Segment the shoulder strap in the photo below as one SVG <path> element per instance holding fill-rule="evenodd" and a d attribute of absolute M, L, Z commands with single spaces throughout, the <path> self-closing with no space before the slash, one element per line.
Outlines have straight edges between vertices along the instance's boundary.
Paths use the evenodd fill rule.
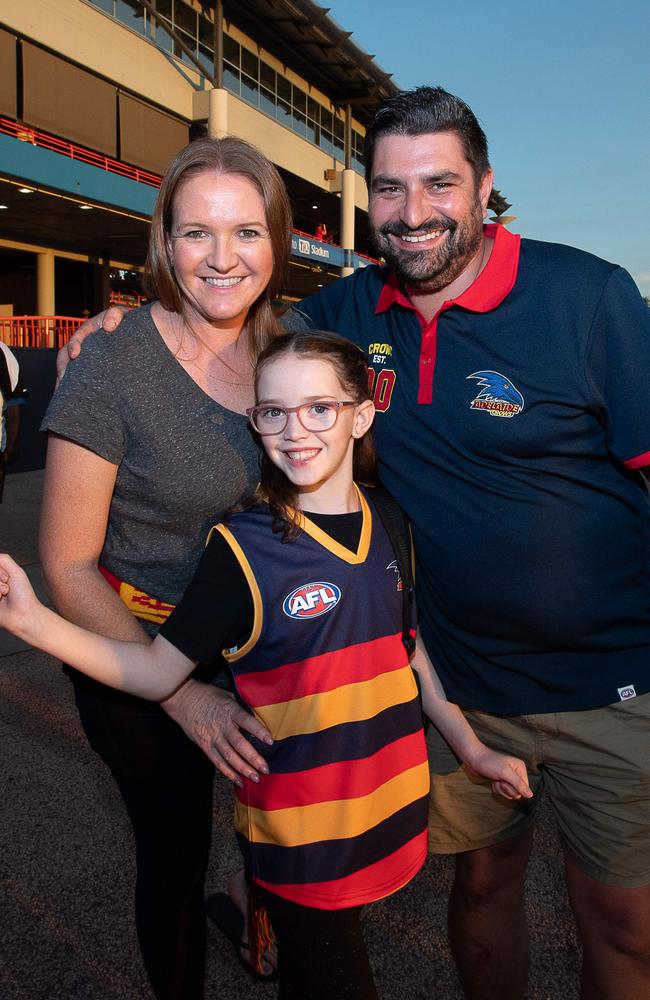
<path fill-rule="evenodd" d="M 410 529 L 405 514 L 389 492 L 383 486 L 376 486 L 371 490 L 370 494 L 391 542 L 398 566 L 402 582 L 403 605 L 402 614 L 402 641 L 411 656 L 416 645 L 411 632 L 413 597 L 414 589 L 411 552 L 411 538 Z"/>

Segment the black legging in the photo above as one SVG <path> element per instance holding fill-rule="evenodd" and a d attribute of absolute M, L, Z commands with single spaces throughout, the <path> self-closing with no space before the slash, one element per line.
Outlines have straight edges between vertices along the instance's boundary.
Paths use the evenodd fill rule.
<path fill-rule="evenodd" d="M 378 1000 L 377 994 L 359 921 L 362 906 L 338 910 L 321 910 L 299 905 L 262 890 L 261 894 L 268 911 L 278 942 L 279 975 L 280 985 L 278 1000 Z"/>
<path fill-rule="evenodd" d="M 213 765 L 159 706 L 110 689 L 70 670 L 81 722 L 90 744 L 111 770 L 128 811 L 135 837 L 137 870 L 135 901 L 137 934 L 145 966 L 157 1000 L 203 1000 L 206 940 L 204 885 L 211 838 Z"/>

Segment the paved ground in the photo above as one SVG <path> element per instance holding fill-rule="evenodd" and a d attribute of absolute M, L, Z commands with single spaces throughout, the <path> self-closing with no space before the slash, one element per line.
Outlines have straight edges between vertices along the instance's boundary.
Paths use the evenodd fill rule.
<path fill-rule="evenodd" d="M 87 747 L 76 718 L 69 687 L 54 660 L 18 644 L 0 629 L 0 742 L 3 764 L 0 774 L 0 865 L 2 928 L 0 955 L 0 996 L 5 1000 L 145 1000 L 152 998 L 139 958 L 131 912 L 133 869 L 131 836 L 120 800 L 103 766 Z M 382 1000 L 460 1000 L 461 996 L 446 941 L 445 905 L 452 869 L 447 859 L 430 858 L 423 872 L 401 893 L 367 911 L 366 934 Z M 561 860 L 551 817 L 544 812 L 529 876 L 527 902 L 531 930 L 532 962 L 528 1000 L 576 1000 L 579 957 L 574 928 L 562 884 Z M 30 472 L 7 477 L 4 502 L 0 507 L 0 549 L 8 548 L 38 582 L 36 536 L 42 473 Z M 274 1000 L 277 987 L 255 982 L 242 971 L 228 946 L 214 930 L 210 932 L 206 1000 Z M 220 889 L 239 862 L 230 828 L 231 800 L 226 782 L 216 781 L 215 832 L 208 888 Z"/>

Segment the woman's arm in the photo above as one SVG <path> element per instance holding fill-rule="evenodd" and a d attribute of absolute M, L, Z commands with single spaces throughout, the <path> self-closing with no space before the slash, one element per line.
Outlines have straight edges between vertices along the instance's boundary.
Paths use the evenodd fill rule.
<path fill-rule="evenodd" d="M 55 606 L 68 620 L 105 636 L 147 645 L 151 640 L 98 570 L 98 560 L 103 547 L 117 468 L 88 449 L 50 433 L 46 468 L 39 545 L 46 586 Z M 229 693 L 190 679 L 163 702 L 162 706 L 228 779 L 240 783 L 240 775 L 254 781 L 268 769 L 265 761 L 242 734 L 243 729 L 265 742 L 271 741 L 268 732 L 257 720 L 238 705 Z"/>
<path fill-rule="evenodd" d="M 105 540 L 109 512 L 118 466 L 102 458 L 89 449 L 56 435 L 50 434 L 48 445 L 40 526 L 39 547 L 42 569 L 47 590 L 58 611 L 69 621 L 106 636 L 147 644 L 149 638 L 99 571 L 98 564 Z"/>
<path fill-rule="evenodd" d="M 494 791 L 508 798 L 531 798 L 533 794 L 528 783 L 526 767 L 522 760 L 491 750 L 477 737 L 458 706 L 448 701 L 437 673 L 418 634 L 416 650 L 411 665 L 418 673 L 421 684 L 424 711 L 449 744 L 460 760 L 479 775 L 492 781 Z"/>

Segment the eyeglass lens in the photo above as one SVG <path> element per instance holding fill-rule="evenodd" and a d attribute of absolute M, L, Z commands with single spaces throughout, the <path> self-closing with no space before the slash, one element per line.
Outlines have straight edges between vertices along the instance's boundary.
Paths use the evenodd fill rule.
<path fill-rule="evenodd" d="M 337 420 L 339 406 L 334 402 L 320 401 L 304 404 L 297 408 L 286 409 L 278 406 L 267 406 L 255 408 L 252 415 L 255 428 L 261 433 L 278 433 L 284 430 L 288 421 L 288 413 L 297 412 L 299 421 L 306 430 L 313 431 L 329 430 Z"/>

